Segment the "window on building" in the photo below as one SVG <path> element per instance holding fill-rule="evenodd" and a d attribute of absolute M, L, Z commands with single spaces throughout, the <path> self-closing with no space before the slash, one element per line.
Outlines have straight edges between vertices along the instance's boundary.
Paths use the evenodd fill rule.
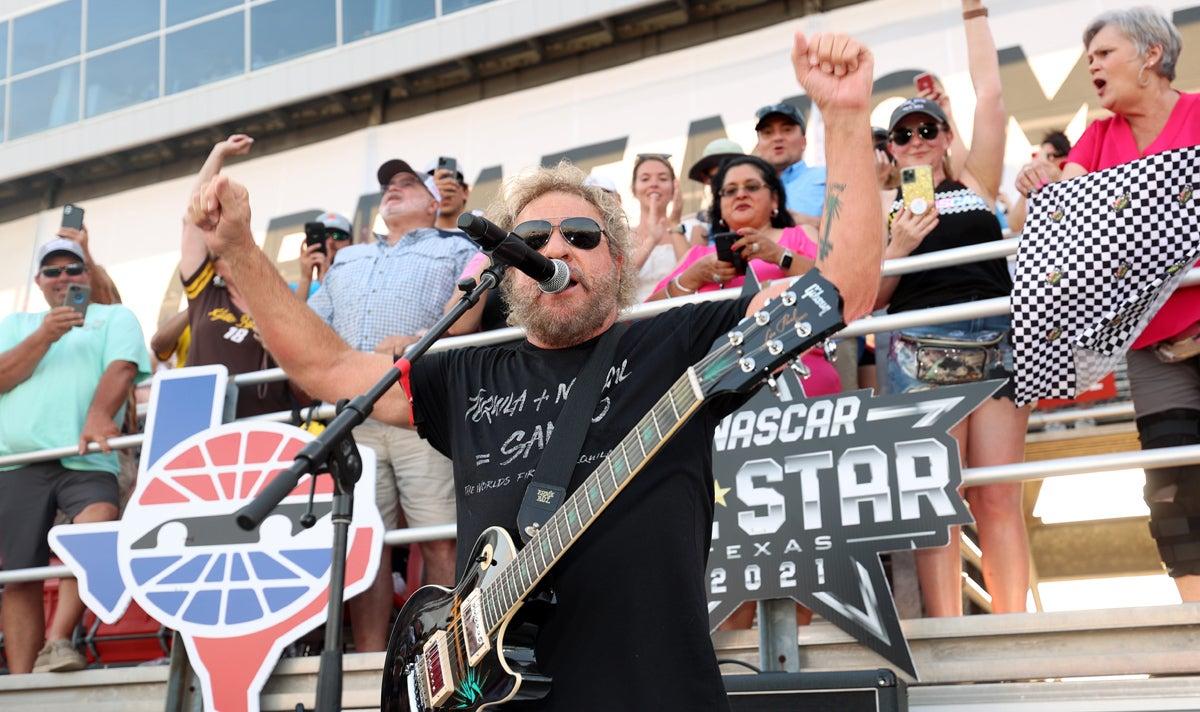
<path fill-rule="evenodd" d="M 152 39 L 100 55 L 91 57 L 86 61 L 85 118 L 90 117 L 156 98 L 159 86 L 159 38 Z"/>
<path fill-rule="evenodd" d="M 9 137 L 15 139 L 79 120 L 79 65 L 75 63 L 40 73 L 11 83 L 11 112 Z"/>
<path fill-rule="evenodd" d="M 81 14 L 81 0 L 70 0 L 13 19 L 12 74 L 22 73 L 78 55 L 80 50 Z"/>
<path fill-rule="evenodd" d="M 225 9 L 243 4 L 243 0 L 167 0 L 166 11 L 166 23 L 168 27 L 191 20 Z"/>
<path fill-rule="evenodd" d="M 435 17 L 435 0 L 343 0 L 343 42 L 349 42 Z"/>
<path fill-rule="evenodd" d="M 8 22 L 0 22 L 0 80 L 7 76 L 8 40 Z M 0 119 L 2 119 L 2 114 L 0 114 Z"/>
<path fill-rule="evenodd" d="M 88 7 L 86 43 L 89 51 L 101 49 L 110 45 L 157 31 L 159 27 L 160 7 L 160 0 L 89 0 Z"/>
<path fill-rule="evenodd" d="M 173 94 L 244 72 L 244 23 L 243 14 L 239 12 L 168 34 L 166 38 L 165 86 L 167 94 Z"/>
<path fill-rule="evenodd" d="M 257 69 L 332 46 L 336 43 L 335 14 L 334 0 L 275 0 L 251 8 L 251 69 Z"/>
<path fill-rule="evenodd" d="M 0 141 L 4 140 L 4 122 L 5 113 L 7 86 L 0 82 Z"/>
<path fill-rule="evenodd" d="M 442 0 L 442 13 L 447 14 L 462 10 L 471 7 L 491 2 L 493 0 Z"/>

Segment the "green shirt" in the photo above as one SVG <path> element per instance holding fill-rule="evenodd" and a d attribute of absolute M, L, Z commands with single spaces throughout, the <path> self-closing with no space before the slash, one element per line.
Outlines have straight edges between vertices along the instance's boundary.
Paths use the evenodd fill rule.
<path fill-rule="evenodd" d="M 141 329 L 133 313 L 125 306 L 90 304 L 83 325 L 71 329 L 50 347 L 29 378 L 8 392 L 0 395 L 0 456 L 78 445 L 87 412 L 104 371 L 114 361 L 129 361 L 138 367 L 135 384 L 150 376 L 150 364 Z M 0 353 L 17 346 L 41 325 L 46 313 L 13 313 L 0 322 Z M 61 459 L 63 466 L 75 470 L 105 471 L 116 474 L 119 468 L 116 454 L 95 453 Z M 113 419 L 120 425 L 123 408 Z"/>

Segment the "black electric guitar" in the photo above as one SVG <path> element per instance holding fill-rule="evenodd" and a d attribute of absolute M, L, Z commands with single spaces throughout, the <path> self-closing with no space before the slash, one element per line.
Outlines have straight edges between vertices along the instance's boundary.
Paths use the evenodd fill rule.
<path fill-rule="evenodd" d="M 788 290 L 716 341 L 705 358 L 688 369 L 519 551 L 503 527 L 485 529 L 472 549 L 471 565 L 453 591 L 436 585 L 417 589 L 400 612 L 392 630 L 385 661 L 381 704 L 383 712 L 423 712 L 427 710 L 485 710 L 505 702 L 537 699 L 549 692 L 550 678 L 537 671 L 533 653 L 535 631 L 527 620 L 530 606 L 521 609 L 551 567 L 706 399 L 723 393 L 748 392 L 769 380 L 774 371 L 843 326 L 839 292 L 814 270 L 793 280 Z"/>

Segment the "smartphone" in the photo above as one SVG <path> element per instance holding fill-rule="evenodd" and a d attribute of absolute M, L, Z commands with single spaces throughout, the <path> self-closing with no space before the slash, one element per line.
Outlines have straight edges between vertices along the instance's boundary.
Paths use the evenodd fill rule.
<path fill-rule="evenodd" d="M 932 93 L 935 89 L 935 80 L 932 74 L 928 73 L 920 73 L 914 79 L 914 84 L 918 93 L 923 93 L 927 92 Z"/>
<path fill-rule="evenodd" d="M 326 229 L 323 222 L 306 222 L 304 226 L 305 234 L 305 242 L 309 247 L 310 250 L 315 250 L 322 253 L 326 252 L 325 242 L 326 238 Z"/>
<path fill-rule="evenodd" d="M 65 204 L 62 214 L 61 227 L 82 230 L 84 219 L 84 209 L 72 204 Z"/>
<path fill-rule="evenodd" d="M 90 287 L 86 284 L 69 284 L 63 305 L 69 307 L 78 313 L 81 318 L 85 318 L 87 309 L 90 301 Z"/>
<path fill-rule="evenodd" d="M 741 236 L 734 232 L 722 232 L 713 235 L 713 240 L 716 246 L 717 255 L 719 260 L 733 265 L 737 274 L 744 275 L 747 267 L 747 263 L 740 253 L 733 251 L 732 246 Z"/>
<path fill-rule="evenodd" d="M 901 193 L 905 207 L 911 212 L 918 215 L 923 214 L 934 205 L 934 191 L 932 167 L 928 165 L 920 165 L 903 168 L 901 172 Z"/>
<path fill-rule="evenodd" d="M 438 158 L 437 165 L 437 172 L 444 170 L 448 171 L 456 177 L 458 173 L 457 160 L 452 157 L 442 156 Z"/>

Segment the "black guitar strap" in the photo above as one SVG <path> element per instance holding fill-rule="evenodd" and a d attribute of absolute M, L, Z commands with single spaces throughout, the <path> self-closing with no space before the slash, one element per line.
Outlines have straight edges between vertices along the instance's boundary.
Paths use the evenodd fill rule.
<path fill-rule="evenodd" d="M 566 488 L 573 473 L 608 371 L 612 363 L 617 343 L 628 324 L 618 322 L 602 336 L 570 388 L 570 396 L 554 424 L 553 434 L 549 439 L 540 459 L 532 481 L 527 488 L 516 519 L 522 542 L 527 542 L 561 505 L 565 498 Z"/>

